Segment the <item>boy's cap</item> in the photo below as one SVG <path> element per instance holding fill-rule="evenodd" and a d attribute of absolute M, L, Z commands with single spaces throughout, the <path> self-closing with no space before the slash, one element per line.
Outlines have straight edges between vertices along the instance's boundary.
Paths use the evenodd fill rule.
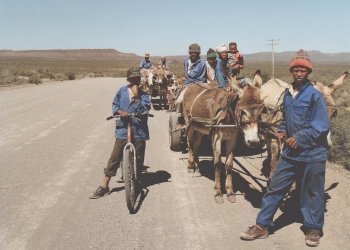
<path fill-rule="evenodd" d="M 141 73 L 140 73 L 139 69 L 135 68 L 130 68 L 127 72 L 127 78 L 140 77 L 141 77 Z"/>
<path fill-rule="evenodd" d="M 150 55 L 146 53 L 145 56 L 145 57 L 149 57 Z"/>
<path fill-rule="evenodd" d="M 308 54 L 302 49 L 299 50 L 299 51 L 294 54 L 296 55 L 294 55 L 290 65 L 290 72 L 292 72 L 292 68 L 299 66 L 305 67 L 305 68 L 309 69 L 309 73 L 311 73 L 313 69 L 312 67 L 311 60 Z"/>
<path fill-rule="evenodd" d="M 209 48 L 209 50 L 207 52 L 207 58 L 216 58 L 216 56 L 217 56 L 215 51 L 213 49 Z"/>

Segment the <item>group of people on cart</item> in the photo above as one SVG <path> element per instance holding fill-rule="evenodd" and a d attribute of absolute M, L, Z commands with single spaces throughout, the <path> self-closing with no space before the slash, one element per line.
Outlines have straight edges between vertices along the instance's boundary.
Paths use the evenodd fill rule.
<path fill-rule="evenodd" d="M 185 85 L 186 87 L 194 83 L 207 83 L 209 84 L 215 81 L 219 83 L 220 88 L 228 89 L 231 87 L 228 85 L 229 79 L 229 75 L 233 77 L 239 75 L 240 70 L 244 68 L 244 62 L 242 54 L 237 49 L 237 43 L 231 41 L 228 48 L 224 43 L 218 46 L 215 51 L 211 47 L 207 52 L 206 61 L 202 60 L 200 56 L 201 52 L 201 47 L 196 43 L 189 45 L 189 57 L 184 60 L 184 69 Z M 151 70 L 155 68 L 149 58 L 150 54 L 145 54 L 145 58 L 140 63 L 139 68 L 140 70 L 145 69 Z M 161 69 L 170 70 L 165 56 L 161 56 L 161 60 L 156 67 Z"/>
<path fill-rule="evenodd" d="M 240 70 L 244 68 L 244 62 L 242 54 L 237 50 L 237 43 L 231 42 L 228 47 L 224 44 L 220 44 L 215 51 L 211 48 L 208 49 L 205 62 L 200 56 L 201 52 L 201 47 L 196 43 L 190 45 L 188 50 L 189 56 L 184 62 L 184 86 L 187 87 L 194 83 L 197 83 L 218 84 L 218 87 L 230 91 L 229 77 L 239 76 Z M 161 68 L 166 70 L 168 78 L 172 83 L 174 80 L 174 75 L 169 70 L 169 66 L 165 56 L 162 56 L 160 61 L 156 67 L 153 66 L 149 54 L 145 54 L 145 58 L 140 63 L 139 68 L 142 73 L 143 69 L 150 70 Z M 184 91 L 178 99 L 177 97 L 177 104 L 182 102 Z M 172 108 L 172 100 L 170 100 L 169 110 L 170 112 Z M 170 99 L 175 97 L 171 91 Z"/>

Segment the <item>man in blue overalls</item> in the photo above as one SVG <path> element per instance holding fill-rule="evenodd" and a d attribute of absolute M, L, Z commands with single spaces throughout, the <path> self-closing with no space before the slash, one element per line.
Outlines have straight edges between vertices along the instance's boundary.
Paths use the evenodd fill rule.
<path fill-rule="evenodd" d="M 282 105 L 283 115 L 280 128 L 277 134 L 278 139 L 286 138 L 282 153 L 279 159 L 269 187 L 262 200 L 262 204 L 256 220 L 257 223 L 241 234 L 241 238 L 245 240 L 253 240 L 259 238 L 267 238 L 269 233 L 268 228 L 274 226 L 273 221 L 273 217 L 278 208 L 279 204 L 289 190 L 295 179 L 299 180 L 301 184 L 300 195 L 300 208 L 304 218 L 303 224 L 306 229 L 305 237 L 305 241 L 308 246 L 318 246 L 321 235 L 323 235 L 322 228 L 324 224 L 324 192 L 327 139 L 327 134 L 330 126 L 327 114 L 326 105 L 323 97 L 321 93 L 313 87 L 308 79 L 308 74 L 312 73 L 312 66 L 310 58 L 304 50 L 299 50 L 294 56 L 290 65 L 290 71 L 293 75 L 294 79 L 289 88 L 286 89 Z"/>

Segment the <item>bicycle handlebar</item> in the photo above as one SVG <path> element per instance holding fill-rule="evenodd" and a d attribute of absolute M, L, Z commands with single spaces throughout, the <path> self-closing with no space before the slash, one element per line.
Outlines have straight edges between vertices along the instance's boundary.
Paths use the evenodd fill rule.
<path fill-rule="evenodd" d="M 141 116 L 145 116 L 146 114 L 145 115 L 135 114 L 137 113 L 132 113 L 127 115 L 129 116 L 127 117 L 134 117 L 136 118 Z M 110 116 L 106 118 L 106 120 L 110 120 L 114 118 L 119 118 L 122 116 L 120 115 L 112 115 L 114 116 Z M 154 115 L 152 114 L 147 114 L 147 116 L 150 117 L 154 117 Z"/>

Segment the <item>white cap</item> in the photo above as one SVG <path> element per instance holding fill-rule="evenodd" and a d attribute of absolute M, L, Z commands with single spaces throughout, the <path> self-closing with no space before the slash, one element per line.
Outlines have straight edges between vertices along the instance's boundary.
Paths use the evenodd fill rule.
<path fill-rule="evenodd" d="M 220 44 L 216 49 L 216 53 L 219 53 L 224 51 L 228 51 L 228 49 L 226 45 L 224 44 Z"/>

